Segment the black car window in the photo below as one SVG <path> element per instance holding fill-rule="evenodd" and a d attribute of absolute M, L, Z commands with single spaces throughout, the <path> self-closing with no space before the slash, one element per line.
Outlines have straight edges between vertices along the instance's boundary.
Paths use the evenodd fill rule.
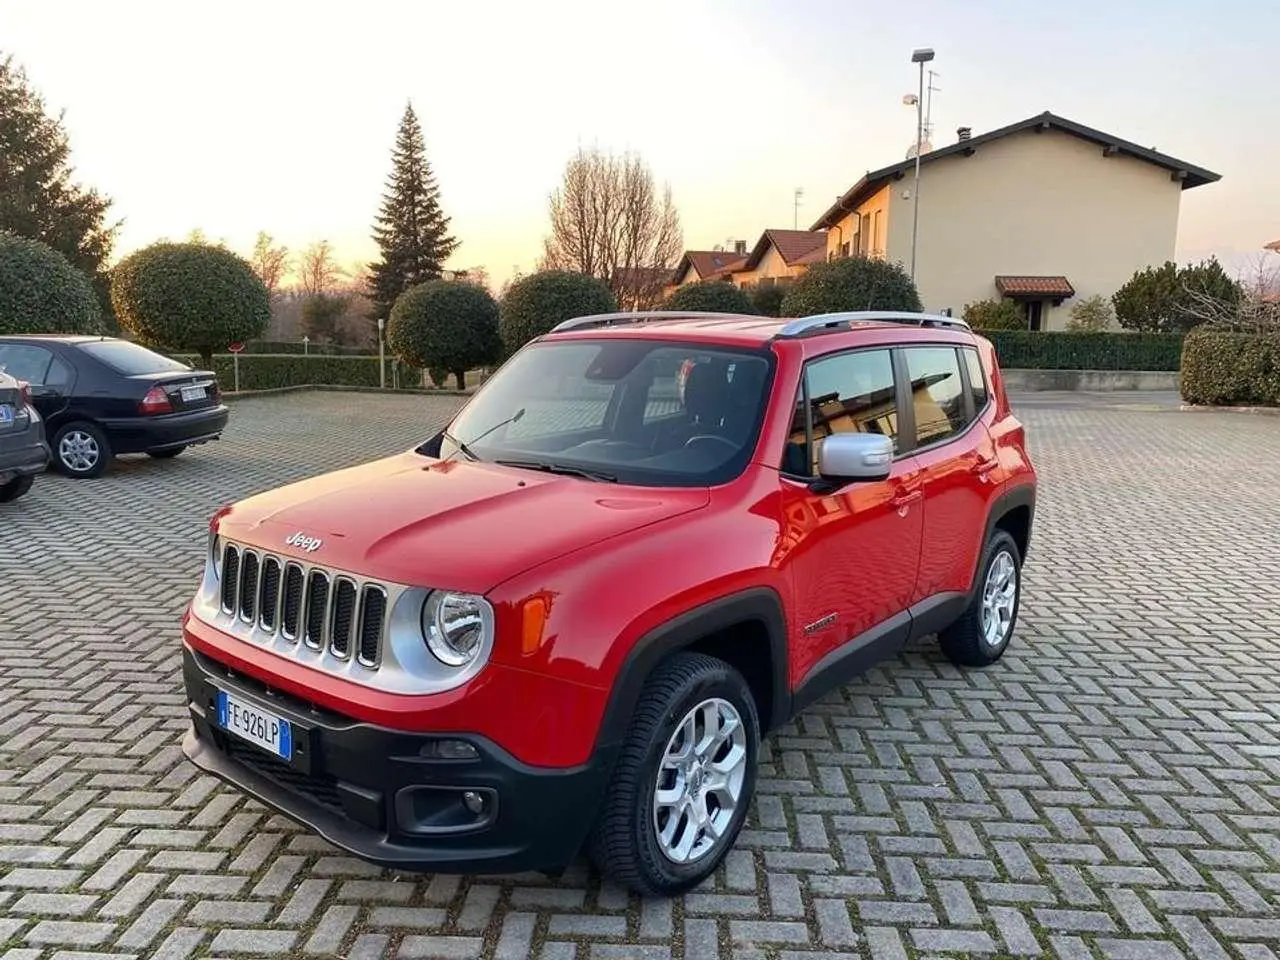
<path fill-rule="evenodd" d="M 125 376 L 144 375 L 188 371 L 190 367 L 127 340 L 96 340 L 81 344 L 81 349 L 93 357 Z"/>
<path fill-rule="evenodd" d="M 47 374 L 45 385 L 58 390 L 69 390 L 75 381 L 75 373 L 71 366 L 60 357 L 54 355 Z"/>
<path fill-rule="evenodd" d="M 973 408 L 976 413 L 980 413 L 986 405 L 988 395 L 985 381 L 984 372 L 980 358 L 976 349 L 966 347 L 961 350 L 967 369 L 970 385 L 970 393 L 973 399 Z"/>
<path fill-rule="evenodd" d="M 838 432 L 878 433 L 893 438 L 895 450 L 899 449 L 897 401 L 891 355 L 888 350 L 876 349 L 836 355 L 812 361 L 805 370 L 809 396 L 808 425 L 802 400 L 796 411 L 782 467 L 785 473 L 800 476 L 816 476 L 818 451 L 825 437 Z"/>
<path fill-rule="evenodd" d="M 30 344 L 9 343 L 0 345 L 0 369 L 15 378 L 36 385 L 44 385 L 53 357 L 52 352 L 46 348 Z"/>
<path fill-rule="evenodd" d="M 939 346 L 935 347 L 910 347 L 905 349 L 916 423 L 916 442 L 920 447 L 942 441 L 964 430 L 967 425 L 964 392 L 956 348 Z"/>

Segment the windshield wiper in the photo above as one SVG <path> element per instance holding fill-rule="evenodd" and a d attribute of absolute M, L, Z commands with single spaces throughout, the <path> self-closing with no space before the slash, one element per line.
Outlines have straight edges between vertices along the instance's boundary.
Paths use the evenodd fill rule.
<path fill-rule="evenodd" d="M 443 431 L 443 438 L 454 444 L 457 450 L 461 452 L 465 457 L 472 461 L 478 461 L 479 457 L 469 448 L 467 444 L 458 439 L 447 430 Z"/>
<path fill-rule="evenodd" d="M 536 470 L 560 475 L 575 476 L 599 482 L 617 482 L 617 476 L 605 472 L 550 462 L 523 460 L 501 459 L 494 462 L 500 465 L 524 469 Z"/>

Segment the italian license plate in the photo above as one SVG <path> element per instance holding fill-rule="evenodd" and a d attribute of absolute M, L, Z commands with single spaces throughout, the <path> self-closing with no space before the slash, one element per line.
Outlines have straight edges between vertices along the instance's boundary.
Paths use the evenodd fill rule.
<path fill-rule="evenodd" d="M 13 423 L 15 416 L 13 407 L 7 404 L 0 404 L 0 427 L 7 427 Z"/>
<path fill-rule="evenodd" d="M 181 389 L 181 396 L 184 401 L 193 401 L 205 399 L 206 395 L 205 387 L 201 385 L 183 386 Z"/>
<path fill-rule="evenodd" d="M 217 701 L 218 723 L 225 730 L 286 760 L 290 760 L 292 755 L 292 730 L 289 722 L 258 707 L 222 691 L 218 691 Z"/>

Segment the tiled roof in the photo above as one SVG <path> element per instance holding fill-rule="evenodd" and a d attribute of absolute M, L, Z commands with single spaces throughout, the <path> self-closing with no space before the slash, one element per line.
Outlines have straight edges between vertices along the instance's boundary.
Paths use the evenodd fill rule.
<path fill-rule="evenodd" d="M 770 245 L 774 246 L 785 263 L 790 266 L 815 262 L 825 258 L 826 236 L 825 231 L 809 231 L 774 229 L 766 229 L 756 244 L 747 260 L 739 269 L 744 270 L 752 270 L 758 265 Z M 819 255 L 813 260 L 815 252 Z"/>
<path fill-rule="evenodd" d="M 1264 248 L 1265 249 L 1273 251 L 1280 252 L 1280 239 L 1272 242 L 1265 245 Z"/>
<path fill-rule="evenodd" d="M 724 251 L 685 251 L 685 261 L 676 269 L 677 276 L 683 275 L 687 265 L 691 265 L 701 279 L 710 279 L 732 271 L 743 263 L 746 259 L 745 255 Z"/>
<path fill-rule="evenodd" d="M 1184 190 L 1220 180 L 1219 174 L 1073 121 L 1046 111 L 1040 114 L 995 130 L 952 143 L 921 155 L 920 162 L 924 164 L 955 155 L 972 156 L 985 144 L 1015 134 L 1027 131 L 1056 130 L 1103 147 L 1105 157 L 1116 154 L 1135 158 L 1168 170 Z M 906 176 L 916 163 L 913 157 L 877 170 L 868 172 L 814 223 L 815 228 L 830 228 L 848 213 L 891 181 Z"/>
<path fill-rule="evenodd" d="M 1002 295 L 1015 296 L 1069 297 L 1074 296 L 1075 291 L 1065 276 L 1029 276 L 997 275 L 995 279 L 995 286 Z"/>

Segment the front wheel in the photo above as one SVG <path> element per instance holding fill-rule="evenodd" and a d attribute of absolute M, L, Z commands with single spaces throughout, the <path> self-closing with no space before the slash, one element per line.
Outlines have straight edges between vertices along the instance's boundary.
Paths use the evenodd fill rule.
<path fill-rule="evenodd" d="M 1020 599 L 1020 577 L 1021 557 L 1016 543 L 1008 532 L 997 528 L 985 548 L 975 593 L 969 606 L 959 619 L 938 634 L 942 650 L 954 664 L 965 666 L 986 666 L 998 660 L 1006 650 L 1016 625 Z"/>
<path fill-rule="evenodd" d="M 588 841 L 590 856 L 601 872 L 642 895 L 673 896 L 696 886 L 715 870 L 733 844 L 743 824 L 754 791 L 760 743 L 759 721 L 755 702 L 742 675 L 728 663 L 706 655 L 681 652 L 659 666 L 644 687 L 598 819 Z"/>

